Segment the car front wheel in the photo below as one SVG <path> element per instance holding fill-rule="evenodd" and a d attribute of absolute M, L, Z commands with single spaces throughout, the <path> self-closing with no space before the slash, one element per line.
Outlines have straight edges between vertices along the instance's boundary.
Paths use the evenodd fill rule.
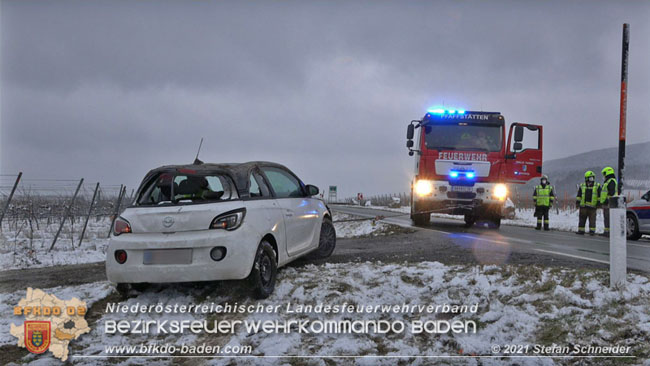
<path fill-rule="evenodd" d="M 248 280 L 253 290 L 254 296 L 259 299 L 264 299 L 271 295 L 274 289 L 277 272 L 277 267 L 276 254 L 272 246 L 266 241 L 262 241 L 258 247 L 253 267 L 249 276 Z"/>
<path fill-rule="evenodd" d="M 642 236 L 639 230 L 638 226 L 638 222 L 636 218 L 633 214 L 627 214 L 626 221 L 627 239 L 632 240 L 637 240 Z"/>
<path fill-rule="evenodd" d="M 321 227 L 319 241 L 319 245 L 315 252 L 314 250 L 313 256 L 318 259 L 322 259 L 330 257 L 334 250 L 336 245 L 336 234 L 334 226 L 330 218 L 325 217 L 323 220 Z"/>

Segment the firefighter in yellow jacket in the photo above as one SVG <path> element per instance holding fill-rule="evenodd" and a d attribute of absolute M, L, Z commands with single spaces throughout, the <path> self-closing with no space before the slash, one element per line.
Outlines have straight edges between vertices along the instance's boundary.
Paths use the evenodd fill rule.
<path fill-rule="evenodd" d="M 555 193 L 553 188 L 548 180 L 548 176 L 543 175 L 540 180 L 540 184 L 535 187 L 533 195 L 533 199 L 535 203 L 535 217 L 537 217 L 537 223 L 536 230 L 541 230 L 543 221 L 545 231 L 549 231 L 549 211 L 555 199 Z"/>
<path fill-rule="evenodd" d="M 609 237 L 610 232 L 609 207 L 609 198 L 618 195 L 618 182 L 617 182 L 614 169 L 610 167 L 605 167 L 602 171 L 602 173 L 604 180 L 600 196 L 600 203 L 603 209 L 604 225 L 604 231 L 603 236 Z"/>
<path fill-rule="evenodd" d="M 588 218 L 589 223 L 589 234 L 593 236 L 596 231 L 596 215 L 600 200 L 601 190 L 600 184 L 595 182 L 595 175 L 593 171 L 587 171 L 585 174 L 585 182 L 579 185 L 576 201 L 576 204 L 579 208 L 579 225 L 577 234 L 584 235 L 585 233 L 585 226 Z"/>

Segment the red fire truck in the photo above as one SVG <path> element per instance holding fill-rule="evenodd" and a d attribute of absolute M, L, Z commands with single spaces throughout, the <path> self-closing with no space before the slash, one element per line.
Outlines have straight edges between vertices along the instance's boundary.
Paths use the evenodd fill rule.
<path fill-rule="evenodd" d="M 407 147 L 411 156 L 416 154 L 415 173 L 411 187 L 411 218 L 416 225 L 429 224 L 431 213 L 443 213 L 464 216 L 466 225 L 470 226 L 479 221 L 487 221 L 492 227 L 499 227 L 505 202 L 509 194 L 508 183 L 522 184 L 536 177 L 540 177 L 542 172 L 542 126 L 519 123 L 510 124 L 507 140 L 505 132 L 506 126 L 504 117 L 498 112 L 483 112 L 435 108 L 427 111 L 422 119 L 411 121 L 407 129 Z M 416 128 L 419 132 L 415 138 Z"/>

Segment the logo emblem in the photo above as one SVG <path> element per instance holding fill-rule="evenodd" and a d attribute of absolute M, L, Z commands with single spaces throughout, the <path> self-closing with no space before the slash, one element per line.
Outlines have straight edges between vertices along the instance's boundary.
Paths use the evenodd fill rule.
<path fill-rule="evenodd" d="M 44 353 L 50 347 L 51 327 L 51 321 L 24 321 L 25 346 L 29 352 L 37 354 Z"/>
<path fill-rule="evenodd" d="M 522 169 L 524 172 L 527 171 L 527 166 L 525 165 L 523 165 Z"/>
<path fill-rule="evenodd" d="M 174 219 L 170 216 L 168 216 L 164 218 L 162 224 L 163 222 L 163 226 L 167 228 L 171 227 L 174 223 Z"/>

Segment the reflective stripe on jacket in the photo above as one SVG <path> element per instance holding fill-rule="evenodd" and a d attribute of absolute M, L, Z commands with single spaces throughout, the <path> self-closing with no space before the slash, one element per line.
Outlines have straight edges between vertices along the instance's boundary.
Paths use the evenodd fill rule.
<path fill-rule="evenodd" d="M 595 183 L 591 187 L 586 185 L 586 183 L 582 183 L 579 188 L 578 193 L 577 200 L 581 208 L 582 207 L 597 207 L 599 201 L 599 197 L 601 193 L 601 188 L 599 183 Z"/>
<path fill-rule="evenodd" d="M 616 178 L 611 174 L 608 179 L 603 184 L 600 196 L 600 204 L 606 204 L 609 198 L 616 195 L 618 190 Z"/>
<path fill-rule="evenodd" d="M 554 200 L 554 191 L 552 185 L 541 186 L 543 185 L 539 185 L 535 187 L 533 198 L 535 201 L 536 206 L 542 206 L 549 207 Z"/>

